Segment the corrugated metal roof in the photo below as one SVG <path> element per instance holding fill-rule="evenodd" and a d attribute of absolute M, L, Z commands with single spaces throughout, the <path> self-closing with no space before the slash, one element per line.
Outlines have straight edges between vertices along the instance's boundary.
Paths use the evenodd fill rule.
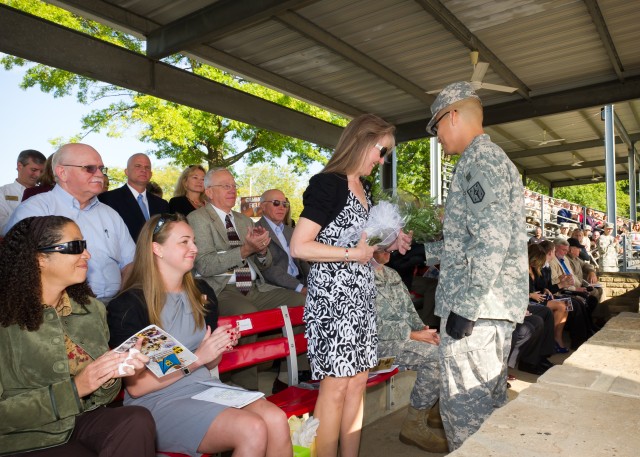
<path fill-rule="evenodd" d="M 326 0 L 293 2 L 282 0 L 288 9 L 206 40 L 184 50 L 215 66 L 220 55 L 229 56 L 222 67 L 335 111 L 373 112 L 398 125 L 399 136 L 411 138 L 419 134 L 422 122 L 426 123 L 431 98 L 425 93 L 457 80 L 469 80 L 473 70 L 469 55 L 470 48 L 480 49 L 480 60 L 492 63 L 482 81 L 507 86 L 514 77 L 531 92 L 509 93 L 479 90 L 488 118 L 501 109 L 501 124 L 488 126 L 487 130 L 521 169 L 540 169 L 554 165 L 569 165 L 567 169 L 534 176 L 546 182 L 583 178 L 604 173 L 604 166 L 570 166 L 575 157 L 588 163 L 604 159 L 603 147 L 572 148 L 572 143 L 603 140 L 604 127 L 600 117 L 600 100 L 608 95 L 594 85 L 608 83 L 607 89 L 617 101 L 615 109 L 621 122 L 634 139 L 640 138 L 640 92 L 635 89 L 640 83 L 639 2 L 620 0 L 601 0 L 596 2 L 622 68 L 617 75 L 610 55 L 586 1 L 573 0 Z M 161 27 L 210 7 L 250 7 L 250 3 L 217 2 L 212 0 L 94 0 L 94 4 L 107 4 L 149 20 Z M 554 98 L 575 89 L 578 110 L 552 106 Z M 57 0 L 74 8 L 83 10 L 80 0 Z M 627 146 L 619 144 L 616 148 L 618 156 L 626 156 Z M 565 151 L 557 152 L 548 146 L 567 145 Z M 540 145 L 536 142 L 558 138 L 564 140 Z M 243 62 L 243 68 L 234 68 L 233 59 Z M 120 20 L 122 27 L 131 30 L 132 24 Z M 616 168 L 621 172 L 627 168 L 623 163 Z M 589 103 L 592 85 L 594 104 Z"/>

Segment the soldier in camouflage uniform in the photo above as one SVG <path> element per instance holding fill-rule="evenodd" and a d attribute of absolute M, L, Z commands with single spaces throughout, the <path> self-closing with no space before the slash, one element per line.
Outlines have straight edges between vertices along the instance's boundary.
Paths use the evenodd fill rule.
<path fill-rule="evenodd" d="M 454 170 L 445 207 L 443 241 L 425 244 L 426 255 L 441 258 L 441 270 L 436 295 L 436 315 L 441 317 L 440 367 L 441 373 L 440 408 L 450 449 L 456 449 L 477 430 L 494 409 L 506 403 L 506 361 L 510 350 L 511 336 L 516 324 L 523 321 L 528 301 L 527 235 L 525 225 L 523 187 L 519 173 L 502 149 L 491 141 L 482 129 L 482 106 L 470 83 L 458 82 L 447 86 L 438 96 L 431 107 L 432 116 L 426 131 L 437 136 L 446 155 L 462 154 Z"/>
<path fill-rule="evenodd" d="M 403 370 L 412 370 L 417 372 L 417 378 L 410 396 L 410 405 L 400 433 L 400 440 L 407 444 L 414 445 L 428 452 L 439 453 L 448 451 L 447 442 L 443 431 L 437 403 L 439 395 L 440 377 L 438 363 L 438 352 L 439 334 L 425 326 L 416 311 L 407 289 L 398 273 L 394 270 L 383 265 L 389 262 L 390 253 L 379 251 L 374 254 L 374 258 L 379 265 L 373 270 L 377 292 L 376 303 L 378 338 L 378 357 L 395 357 L 395 363 Z"/>

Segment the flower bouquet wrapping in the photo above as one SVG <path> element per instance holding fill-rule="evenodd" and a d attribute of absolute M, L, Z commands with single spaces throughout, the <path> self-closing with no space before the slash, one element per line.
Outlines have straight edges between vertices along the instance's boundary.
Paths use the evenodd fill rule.
<path fill-rule="evenodd" d="M 364 231 L 367 235 L 367 243 L 371 246 L 377 246 L 381 249 L 386 248 L 394 242 L 405 224 L 403 218 L 397 205 L 389 201 L 383 201 L 371 207 L 367 221 L 362 224 L 352 227 L 344 231 L 338 242 L 338 246 L 345 247 L 353 246 L 358 243 Z"/>
<path fill-rule="evenodd" d="M 413 242 L 422 243 L 430 242 L 442 239 L 443 220 L 443 207 L 435 204 L 433 199 L 425 196 L 417 196 L 406 191 L 399 190 L 395 195 L 385 191 L 378 193 L 376 197 L 379 202 L 387 201 L 396 206 L 404 222 L 404 231 L 413 231 Z"/>

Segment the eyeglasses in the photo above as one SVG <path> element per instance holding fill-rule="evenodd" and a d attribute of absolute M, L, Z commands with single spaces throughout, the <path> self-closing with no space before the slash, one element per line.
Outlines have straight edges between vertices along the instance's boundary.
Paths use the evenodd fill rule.
<path fill-rule="evenodd" d="M 91 174 L 95 174 L 97 170 L 100 170 L 102 174 L 107 175 L 108 169 L 108 168 L 104 166 L 92 165 L 78 165 L 64 164 L 61 166 L 67 166 L 81 168 L 85 169 L 85 171 Z"/>
<path fill-rule="evenodd" d="M 238 186 L 235 184 L 231 185 L 227 184 L 220 184 L 216 185 L 212 185 L 208 187 L 222 187 L 225 191 L 236 190 L 237 190 Z"/>
<path fill-rule="evenodd" d="M 385 158 L 388 152 L 393 152 L 394 148 L 390 149 L 377 143 L 376 142 L 375 146 L 380 152 L 380 159 Z"/>
<path fill-rule="evenodd" d="M 178 220 L 175 214 L 172 214 L 165 213 L 161 214 L 155 226 L 153 231 L 153 235 L 157 234 L 165 223 L 170 222 L 175 222 Z"/>
<path fill-rule="evenodd" d="M 274 207 L 278 207 L 281 205 L 285 208 L 289 208 L 290 206 L 290 202 L 286 201 L 274 200 L 266 200 L 263 202 L 268 202 L 272 203 Z"/>
<path fill-rule="evenodd" d="M 39 252 L 55 252 L 63 254 L 72 254 L 76 255 L 81 254 L 86 250 L 86 240 L 75 240 L 66 242 L 39 248 L 38 249 Z"/>
<path fill-rule="evenodd" d="M 455 110 L 451 110 L 442 114 L 435 122 L 431 128 L 431 129 L 436 136 L 437 134 L 438 129 L 437 127 L 439 123 L 445 116 L 453 111 L 457 111 Z"/>

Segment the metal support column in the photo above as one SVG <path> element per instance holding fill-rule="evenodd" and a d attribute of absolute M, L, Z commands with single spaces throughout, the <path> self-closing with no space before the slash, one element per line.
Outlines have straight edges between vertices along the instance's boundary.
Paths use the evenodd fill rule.
<path fill-rule="evenodd" d="M 629 187 L 630 209 L 630 219 L 635 222 L 637 219 L 637 188 L 636 175 L 637 177 L 636 168 L 636 160 L 635 149 L 632 144 L 632 146 L 629 150 L 628 162 L 629 174 Z"/>
<path fill-rule="evenodd" d="M 430 195 L 434 202 L 439 205 L 442 204 L 442 165 L 441 160 L 440 145 L 436 138 L 430 138 Z"/>
<path fill-rule="evenodd" d="M 616 188 L 615 155 L 614 109 L 612 105 L 605 105 L 603 110 L 605 126 L 605 152 L 606 202 L 607 222 L 614 224 L 614 233 L 617 233 L 616 220 Z"/>
<path fill-rule="evenodd" d="M 395 195 L 397 188 L 397 152 L 395 149 L 391 155 L 379 169 L 379 178 L 382 189 L 391 192 Z"/>

